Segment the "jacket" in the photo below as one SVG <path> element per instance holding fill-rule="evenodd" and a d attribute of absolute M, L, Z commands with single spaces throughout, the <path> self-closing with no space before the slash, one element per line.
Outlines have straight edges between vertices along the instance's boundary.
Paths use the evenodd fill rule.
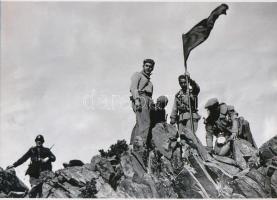
<path fill-rule="evenodd" d="M 150 80 L 150 77 L 147 75 L 142 71 L 143 72 L 138 72 L 134 73 L 132 77 L 131 78 L 131 82 L 130 91 L 134 100 L 140 97 L 140 94 L 144 93 L 145 94 L 150 97 L 152 97 L 153 91 L 153 85 Z"/>
<path fill-rule="evenodd" d="M 174 102 L 172 110 L 170 117 L 172 121 L 177 122 L 177 120 L 182 121 L 182 120 L 186 120 L 190 118 L 189 109 L 188 94 L 187 96 L 186 92 L 181 89 L 175 96 Z M 191 107 L 194 119 L 200 119 L 200 115 L 197 114 L 198 108 L 198 95 L 200 91 L 200 87 L 199 86 L 195 81 L 191 80 L 190 81 L 191 88 L 190 90 L 190 94 L 189 98 L 190 98 Z"/>
<path fill-rule="evenodd" d="M 227 105 L 224 103 L 220 103 L 222 104 L 219 104 L 218 112 L 215 112 L 211 113 L 205 121 L 206 126 L 206 130 L 217 136 L 220 133 L 224 133 L 225 136 L 228 136 L 232 134 L 230 133 L 234 133 L 238 134 L 238 120 L 236 114 L 234 113 L 229 112 L 228 109 Z"/>
<path fill-rule="evenodd" d="M 51 162 L 53 162 L 57 159 L 56 158 L 49 148 L 43 147 L 44 146 L 40 147 L 34 146 L 36 147 L 31 147 L 22 157 L 13 164 L 14 166 L 15 167 L 16 167 L 22 164 L 28 160 L 30 157 L 31 161 L 28 168 L 26 172 L 26 176 L 28 173 L 31 177 L 35 177 L 38 178 L 40 174 L 40 172 L 48 170 L 52 171 L 52 166 Z M 42 159 L 49 157 L 49 161 L 45 163 L 42 163 L 41 160 Z"/>

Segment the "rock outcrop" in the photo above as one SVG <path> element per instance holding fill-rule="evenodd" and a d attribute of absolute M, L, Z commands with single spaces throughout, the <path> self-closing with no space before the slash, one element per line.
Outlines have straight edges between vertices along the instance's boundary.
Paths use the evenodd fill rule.
<path fill-rule="evenodd" d="M 9 170 L 5 170 L 0 167 L 0 197 L 5 198 L 18 197 L 16 198 L 23 197 L 27 194 L 28 190 L 28 187 L 18 178 L 17 177 L 15 171 L 11 169 Z"/>
<path fill-rule="evenodd" d="M 156 141 L 156 145 L 162 145 L 148 153 L 150 158 L 148 161 L 141 153 L 141 159 L 139 154 L 128 148 L 124 141 L 119 141 L 107 152 L 101 150 L 101 155 L 97 155 L 92 158 L 91 162 L 83 165 L 81 161 L 74 165 L 66 165 L 66 168 L 58 170 L 54 172 L 49 172 L 43 181 L 43 197 L 46 198 L 270 198 L 277 198 L 277 171 L 270 171 L 270 166 L 274 166 L 277 153 L 277 135 L 263 145 L 259 150 L 261 160 L 261 164 L 257 166 L 253 165 L 244 169 L 240 168 L 235 161 L 230 158 L 215 156 L 209 161 L 204 161 L 198 152 L 199 148 L 192 148 L 188 144 L 186 148 L 167 146 L 177 142 L 173 140 L 174 133 L 170 131 L 167 143 L 163 133 L 160 141 L 153 131 L 153 137 Z M 14 171 L 10 170 L 6 171 L 0 168 L 0 193 L 1 197 L 22 197 L 27 193 L 28 189 L 16 176 Z M 164 126 L 158 126 L 157 130 L 165 129 L 169 131 L 173 129 L 167 128 Z M 172 148 L 175 150 L 170 154 Z"/>

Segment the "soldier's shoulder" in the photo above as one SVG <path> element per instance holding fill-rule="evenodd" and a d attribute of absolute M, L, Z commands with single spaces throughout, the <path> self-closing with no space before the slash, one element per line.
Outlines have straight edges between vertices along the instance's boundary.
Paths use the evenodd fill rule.
<path fill-rule="evenodd" d="M 33 146 L 29 148 L 29 150 L 33 150 L 37 147 L 35 146 Z"/>
<path fill-rule="evenodd" d="M 49 151 L 50 151 L 50 148 L 46 147 L 43 147 L 44 150 Z"/>
<path fill-rule="evenodd" d="M 28 149 L 28 153 L 34 153 L 36 148 L 36 146 L 32 146 Z"/>
<path fill-rule="evenodd" d="M 134 72 L 131 77 L 132 80 L 136 79 L 134 80 L 139 79 L 140 79 L 141 75 L 142 76 L 141 72 Z"/>
<path fill-rule="evenodd" d="M 140 72 L 134 72 L 132 76 L 141 76 L 143 74 Z"/>

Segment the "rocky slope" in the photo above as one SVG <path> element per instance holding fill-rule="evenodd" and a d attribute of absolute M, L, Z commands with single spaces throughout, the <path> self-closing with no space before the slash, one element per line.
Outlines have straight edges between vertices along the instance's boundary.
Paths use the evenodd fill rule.
<path fill-rule="evenodd" d="M 189 147 L 183 149 L 181 153 L 179 147 L 174 151 L 173 156 L 169 161 L 165 153 L 170 151 L 168 140 L 160 141 L 164 138 L 162 136 L 157 143 L 161 151 L 156 151 L 150 152 L 150 160 L 146 161 L 145 157 L 141 156 L 129 148 L 124 141 L 119 141 L 106 152 L 102 149 L 99 155 L 94 156 L 89 163 L 85 164 L 75 160 L 66 165 L 65 168 L 49 173 L 44 177 L 42 187 L 43 193 L 43 197 L 48 198 L 113 198 L 260 198 L 277 197 L 277 172 L 268 168 L 274 164 L 277 153 L 277 135 L 260 147 L 260 151 L 261 165 L 253 167 L 248 167 L 242 170 L 233 160 L 219 157 L 213 158 L 209 161 L 204 161 L 198 152 L 194 149 Z M 16 176 L 14 170 L 4 170 L 0 167 L 0 193 L 1 197 L 23 197 L 28 189 Z M 163 156 L 160 152 L 165 152 Z"/>
<path fill-rule="evenodd" d="M 27 194 L 28 190 L 27 186 L 19 179 L 18 179 L 14 170 L 5 170 L 0 167 L 0 197 L 23 197 Z"/>

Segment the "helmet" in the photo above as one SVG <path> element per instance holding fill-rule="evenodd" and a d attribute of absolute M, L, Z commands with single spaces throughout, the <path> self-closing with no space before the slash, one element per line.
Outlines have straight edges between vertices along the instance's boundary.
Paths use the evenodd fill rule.
<path fill-rule="evenodd" d="M 44 137 L 41 135 L 37 135 L 35 139 L 35 143 L 37 141 L 42 141 L 40 142 L 44 143 Z"/>
<path fill-rule="evenodd" d="M 206 109 L 212 107 L 213 107 L 219 104 L 219 102 L 217 98 L 213 98 L 209 99 L 205 105 L 205 107 Z"/>

